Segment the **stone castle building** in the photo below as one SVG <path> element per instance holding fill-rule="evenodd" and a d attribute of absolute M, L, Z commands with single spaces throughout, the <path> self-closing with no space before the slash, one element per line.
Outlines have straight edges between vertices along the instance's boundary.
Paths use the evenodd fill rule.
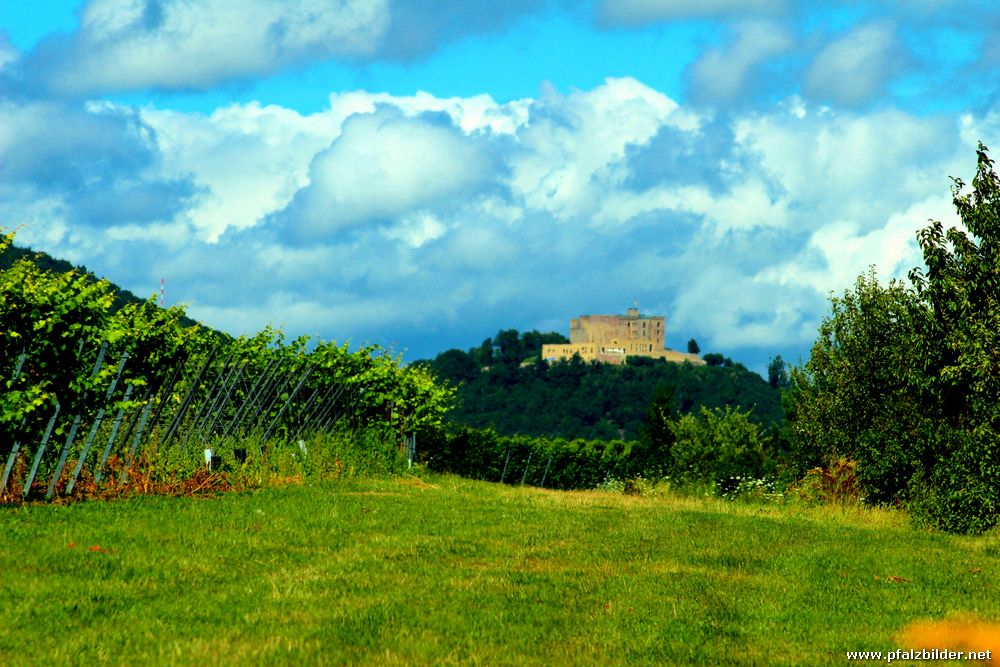
<path fill-rule="evenodd" d="M 623 364 L 628 356 L 659 358 L 678 363 L 686 361 L 699 366 L 705 363 L 699 356 L 664 348 L 664 316 L 642 316 L 637 308 L 629 308 L 625 315 L 583 315 L 570 321 L 570 344 L 544 344 L 542 350 L 542 358 L 548 361 L 567 360 L 578 354 L 583 361 L 595 361 L 614 364 Z"/>

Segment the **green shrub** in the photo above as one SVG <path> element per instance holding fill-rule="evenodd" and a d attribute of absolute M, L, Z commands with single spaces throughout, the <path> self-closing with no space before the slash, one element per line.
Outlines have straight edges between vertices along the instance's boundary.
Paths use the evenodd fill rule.
<path fill-rule="evenodd" d="M 767 457 L 766 448 L 767 439 L 762 427 L 748 420 L 748 414 L 731 408 L 712 410 L 703 408 L 699 415 L 683 415 L 673 423 L 672 428 L 675 440 L 669 451 L 671 476 L 685 482 L 695 481 L 713 483 L 723 494 L 735 487 L 743 477 L 758 478 L 764 475 Z"/>

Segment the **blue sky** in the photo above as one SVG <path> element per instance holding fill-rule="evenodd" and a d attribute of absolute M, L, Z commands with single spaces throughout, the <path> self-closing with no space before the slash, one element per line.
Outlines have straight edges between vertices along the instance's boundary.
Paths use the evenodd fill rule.
<path fill-rule="evenodd" d="M 340 341 L 381 343 L 413 359 L 477 345 L 500 328 L 562 330 L 578 314 L 620 312 L 632 304 L 667 318 L 667 345 L 682 349 L 690 337 L 759 371 L 776 353 L 794 361 L 807 354 L 831 294 L 846 290 L 872 264 L 882 278 L 902 277 L 921 261 L 914 234 L 930 218 L 953 224 L 948 175 L 971 179 L 977 141 L 996 145 L 1000 12 L 989 2 L 935 0 L 830 2 L 778 0 L 509 0 L 501 4 L 448 0 L 52 0 L 40 3 L 0 0 L 0 225 L 19 228 L 17 241 L 79 263 L 143 296 L 154 293 L 165 276 L 169 302 L 187 302 L 191 316 L 238 335 L 271 325 Z"/>

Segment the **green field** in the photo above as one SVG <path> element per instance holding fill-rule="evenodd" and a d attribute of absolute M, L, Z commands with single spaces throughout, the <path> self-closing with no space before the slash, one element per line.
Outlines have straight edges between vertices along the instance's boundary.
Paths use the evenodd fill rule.
<path fill-rule="evenodd" d="M 603 492 L 560 492 L 501 486 L 450 477 L 427 476 L 288 487 L 208 498 L 144 497 L 126 501 L 0 509 L 0 663 L 5 665 L 94 664 L 532 664 L 536 665 L 687 664 L 846 664 L 845 651 L 897 649 L 893 636 L 910 621 L 967 612 L 988 620 L 1000 620 L 1000 535 L 960 537 L 914 530 L 902 513 L 851 508 L 740 504 L 681 496 L 635 497 Z"/>

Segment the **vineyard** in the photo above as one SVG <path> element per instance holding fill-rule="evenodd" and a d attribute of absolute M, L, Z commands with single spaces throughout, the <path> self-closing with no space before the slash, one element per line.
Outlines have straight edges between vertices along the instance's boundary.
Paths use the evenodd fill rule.
<path fill-rule="evenodd" d="M 262 474 L 280 475 L 321 465 L 338 473 L 349 463 L 332 444 L 352 438 L 391 460 L 413 448 L 416 438 L 439 428 L 453 391 L 437 385 L 427 370 L 402 366 L 399 359 L 375 345 L 358 349 L 303 337 L 287 342 L 279 330 L 268 328 L 254 336 L 234 338 L 183 323 L 183 307 L 161 308 L 152 300 L 114 310 L 110 284 L 73 271 L 49 273 L 26 257 L 0 272 L 0 281 L 0 499 L 6 501 L 201 489 L 259 482 Z M 12 244 L 13 233 L 0 239 L 0 253 Z"/>

